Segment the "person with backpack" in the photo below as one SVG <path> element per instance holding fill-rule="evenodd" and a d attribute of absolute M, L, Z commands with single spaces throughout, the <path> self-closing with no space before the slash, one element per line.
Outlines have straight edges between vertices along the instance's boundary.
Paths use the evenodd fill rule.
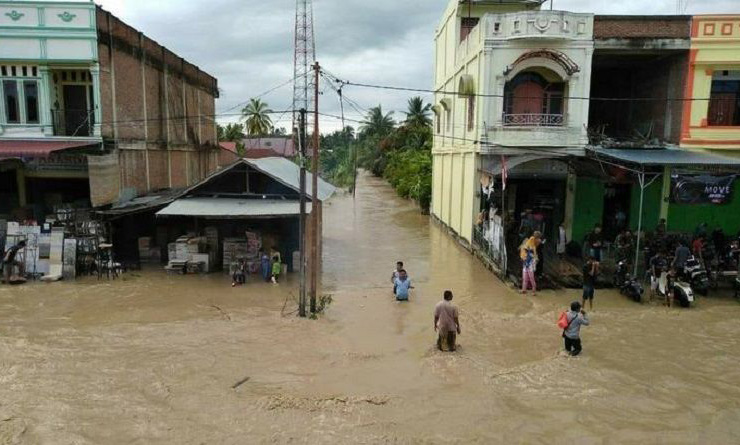
<path fill-rule="evenodd" d="M 562 336 L 564 340 L 565 350 L 572 356 L 578 356 L 582 350 L 582 345 L 580 337 L 580 332 L 581 326 L 588 326 L 590 322 L 584 310 L 582 310 L 581 302 L 575 301 L 571 303 L 570 311 L 562 313 L 558 321 L 558 326 L 563 329 Z"/>

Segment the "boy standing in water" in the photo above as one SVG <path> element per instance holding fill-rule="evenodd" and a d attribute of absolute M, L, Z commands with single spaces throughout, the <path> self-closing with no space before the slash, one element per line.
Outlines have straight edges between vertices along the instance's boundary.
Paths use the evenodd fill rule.
<path fill-rule="evenodd" d="M 399 275 L 396 279 L 394 288 L 397 301 L 408 301 L 409 297 L 409 290 L 412 288 L 410 279 L 408 279 L 407 272 L 403 269 L 399 271 Z"/>
<path fill-rule="evenodd" d="M 582 346 L 580 336 L 580 330 L 581 326 L 586 326 L 590 324 L 589 320 L 586 315 L 586 312 L 582 310 L 581 303 L 577 301 L 571 303 L 570 311 L 566 314 L 568 325 L 564 330 L 562 335 L 564 339 L 565 350 L 572 356 L 576 356 L 580 354 L 582 350 Z"/>
<path fill-rule="evenodd" d="M 395 296 L 396 292 L 396 286 L 395 282 L 398 277 L 399 277 L 400 273 L 403 269 L 404 265 L 403 262 L 399 261 L 396 264 L 396 268 L 393 272 L 391 278 L 391 282 L 393 285 L 393 293 Z"/>
<path fill-rule="evenodd" d="M 590 309 L 593 310 L 593 303 L 595 288 L 596 278 L 599 272 L 599 262 L 594 258 L 587 255 L 587 260 L 583 267 L 583 308 L 588 300 Z"/>
<path fill-rule="evenodd" d="M 281 271 L 282 265 L 280 261 L 278 256 L 277 255 L 273 257 L 272 268 L 272 282 L 276 284 L 279 282 L 279 278 Z"/>
<path fill-rule="evenodd" d="M 260 249 L 259 253 L 260 255 L 260 259 L 261 273 L 262 277 L 265 282 L 270 282 L 272 271 L 272 267 L 269 255 L 265 251 L 264 249 Z"/>

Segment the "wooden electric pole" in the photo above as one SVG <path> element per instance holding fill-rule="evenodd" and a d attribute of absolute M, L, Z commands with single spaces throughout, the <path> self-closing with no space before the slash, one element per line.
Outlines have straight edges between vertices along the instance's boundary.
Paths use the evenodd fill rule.
<path fill-rule="evenodd" d="M 320 220 L 319 217 L 318 184 L 319 148 L 320 141 L 319 124 L 319 90 L 320 64 L 317 62 L 313 65 L 315 78 L 314 105 L 314 126 L 312 154 L 312 198 L 311 221 L 311 265 L 310 270 L 311 274 L 310 289 L 310 310 L 312 314 L 316 312 L 319 260 L 319 251 L 318 246 L 320 234 L 318 228 Z"/>
<path fill-rule="evenodd" d="M 298 134 L 300 171 L 299 188 L 300 195 L 299 200 L 299 272 L 300 276 L 299 295 L 299 317 L 306 317 L 306 216 L 306 169 L 305 165 L 307 136 L 306 131 L 306 109 L 300 109 L 299 114 L 299 127 Z"/>

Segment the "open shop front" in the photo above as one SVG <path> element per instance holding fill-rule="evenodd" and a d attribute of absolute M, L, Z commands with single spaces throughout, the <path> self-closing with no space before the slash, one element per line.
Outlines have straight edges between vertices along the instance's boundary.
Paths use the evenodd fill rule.
<path fill-rule="evenodd" d="M 726 157 L 705 151 L 680 149 L 618 149 L 594 148 L 589 151 L 589 157 L 606 169 L 617 172 L 621 170 L 620 176 L 631 178 L 634 185 L 630 206 L 632 213 L 629 218 L 629 227 L 635 230 L 635 257 L 633 261 L 633 270 L 636 277 L 641 259 L 641 248 L 645 246 L 645 234 L 651 235 L 659 218 L 665 218 L 667 232 L 690 236 L 700 224 L 706 223 L 710 229 L 716 228 L 735 235 L 740 228 L 740 200 L 734 190 L 735 177 L 740 173 L 740 160 Z"/>
<path fill-rule="evenodd" d="M 502 272 L 518 269 L 518 245 L 535 231 L 540 231 L 545 239 L 557 240 L 558 226 L 565 221 L 569 167 L 566 158 L 555 158 L 549 155 L 537 155 L 485 156 L 479 173 L 480 186 L 478 195 L 479 201 L 479 213 L 474 230 L 476 247 Z"/>
<path fill-rule="evenodd" d="M 276 259 L 282 266 L 282 272 L 292 272 L 299 247 L 299 203 L 295 201 L 197 197 L 178 199 L 157 213 L 158 230 L 165 229 L 172 241 L 167 244 L 167 270 L 178 273 L 208 273 L 220 270 L 232 274 L 242 260 L 248 274 L 260 275 L 262 257 L 266 254 L 271 264 Z"/>
<path fill-rule="evenodd" d="M 285 158 L 264 158 L 260 159 L 241 159 L 182 192 L 156 212 L 154 235 L 137 239 L 140 258 L 159 251 L 167 270 L 174 273 L 206 273 L 220 271 L 231 274 L 242 262 L 248 274 L 260 274 L 264 255 L 271 264 L 276 259 L 281 265 L 281 270 L 288 272 L 298 269 L 300 201 L 299 167 Z M 319 238 L 321 234 L 321 203 L 333 194 L 335 188 L 318 177 L 317 205 L 311 206 L 311 175 L 307 174 L 306 212 L 307 234 L 311 233 L 311 212 L 317 212 Z M 319 255 L 322 249 L 319 239 Z"/>

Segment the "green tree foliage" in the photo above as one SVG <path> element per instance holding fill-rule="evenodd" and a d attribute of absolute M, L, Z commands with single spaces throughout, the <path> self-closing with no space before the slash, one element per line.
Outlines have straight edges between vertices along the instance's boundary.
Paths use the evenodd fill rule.
<path fill-rule="evenodd" d="M 265 136 L 270 134 L 273 130 L 273 125 L 270 116 L 272 111 L 265 102 L 253 98 L 242 110 L 242 118 L 245 120 L 247 133 L 250 136 Z"/>
<path fill-rule="evenodd" d="M 418 96 L 408 100 L 408 111 L 404 113 L 406 116 L 405 125 L 415 127 L 431 127 L 432 123 L 432 120 L 430 116 L 431 112 L 431 104 L 427 103 L 425 104 L 423 99 Z"/>
<path fill-rule="evenodd" d="M 225 126 L 217 125 L 218 137 L 219 141 L 227 141 L 234 142 L 242 140 L 244 136 L 243 132 L 244 130 L 244 125 L 237 123 L 230 123 Z"/>
<path fill-rule="evenodd" d="M 417 201 L 424 212 L 428 212 L 431 202 L 432 180 L 432 121 L 429 115 L 430 106 L 418 97 L 409 100 L 405 121 L 399 126 L 393 121 L 391 113 L 384 114 L 380 106 L 370 109 L 366 118 L 362 121 L 359 134 L 355 137 L 352 127 L 322 137 L 322 174 L 337 186 L 353 187 L 355 175 L 355 164 L 370 171 L 375 175 L 386 178 L 402 197 L 409 198 Z"/>

